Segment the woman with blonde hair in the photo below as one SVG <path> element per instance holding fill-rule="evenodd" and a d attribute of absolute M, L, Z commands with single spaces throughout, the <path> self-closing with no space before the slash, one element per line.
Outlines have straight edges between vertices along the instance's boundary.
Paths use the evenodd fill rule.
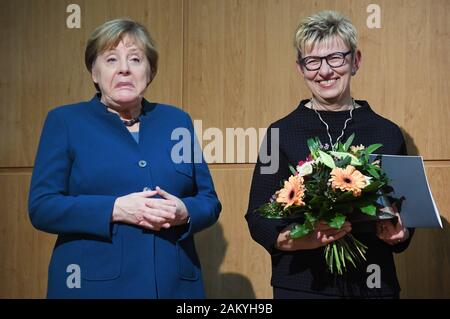
<path fill-rule="evenodd" d="M 262 163 L 258 160 L 254 171 L 248 209 L 246 216 L 251 236 L 268 251 L 272 259 L 272 284 L 275 298 L 349 298 L 353 297 L 382 298 L 398 298 L 400 289 L 396 274 L 393 254 L 407 249 L 413 232 L 402 226 L 401 219 L 395 226 L 389 221 L 377 222 L 377 233 L 353 233 L 354 236 L 368 247 L 367 260 L 355 270 L 351 268 L 342 276 L 332 274 L 328 272 L 323 256 L 324 246 L 343 237 L 352 230 L 352 226 L 347 220 L 342 229 L 337 230 L 325 224 L 317 223 L 314 232 L 304 237 L 293 239 L 289 237 L 292 220 L 280 219 L 266 219 L 254 211 L 268 200 L 279 186 L 279 182 L 289 177 L 289 164 L 295 167 L 298 161 L 306 158 L 309 153 L 307 142 L 308 138 L 318 136 L 323 145 L 331 147 L 337 143 L 345 141 L 351 134 L 356 133 L 354 143 L 366 145 L 382 143 L 383 147 L 376 152 L 387 154 L 406 154 L 405 141 L 398 126 L 374 112 L 367 101 L 353 99 L 350 88 L 351 78 L 356 75 L 361 65 L 361 53 L 357 46 L 357 33 L 355 28 L 347 18 L 335 11 L 323 11 L 305 18 L 299 25 L 295 33 L 294 42 L 297 57 L 297 69 L 311 93 L 311 98 L 303 100 L 293 112 L 270 125 L 266 141 L 272 141 L 270 134 L 272 129 L 279 129 L 279 144 L 270 146 L 270 152 L 279 152 L 279 170 L 274 174 L 261 174 Z M 367 286 L 367 267 L 372 264 L 379 266 L 380 272 L 380 286 L 373 288 Z"/>

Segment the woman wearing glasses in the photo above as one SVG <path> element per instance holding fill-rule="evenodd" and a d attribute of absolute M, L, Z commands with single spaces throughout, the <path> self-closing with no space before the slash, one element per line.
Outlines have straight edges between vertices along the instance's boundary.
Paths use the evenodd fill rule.
<path fill-rule="evenodd" d="M 340 231 L 323 224 L 318 224 L 315 231 L 307 236 L 294 239 L 289 238 L 292 220 L 266 219 L 253 211 L 266 202 L 279 187 L 279 182 L 290 175 L 288 168 L 289 164 L 294 166 L 309 154 L 307 139 L 315 136 L 330 147 L 340 141 L 344 141 L 353 133 L 357 134 L 353 143 L 367 145 L 375 143 L 382 143 L 383 147 L 377 151 L 386 154 L 406 154 L 405 141 L 398 126 L 374 112 L 367 101 L 352 99 L 350 85 L 352 77 L 356 74 L 361 64 L 361 53 L 357 48 L 357 32 L 349 20 L 336 11 L 323 11 L 308 17 L 302 21 L 295 32 L 294 43 L 297 53 L 297 69 L 311 93 L 311 97 L 302 101 L 292 113 L 270 125 L 266 141 L 271 141 L 271 129 L 279 129 L 279 143 L 270 145 L 270 152 L 279 152 L 279 170 L 274 174 L 262 174 L 260 169 L 262 165 L 259 159 L 255 167 L 246 217 L 252 237 L 270 253 L 272 258 L 272 284 L 275 298 L 398 298 L 400 289 L 393 258 L 393 252 L 398 253 L 406 249 L 412 237 L 412 231 L 402 226 L 401 221 L 395 226 L 388 221 L 378 222 L 377 233 L 352 233 L 355 237 L 368 246 L 367 261 L 356 270 L 349 267 L 347 273 L 342 276 L 335 276 L 328 272 L 323 255 L 323 246 L 343 237 L 353 229 L 348 221 Z M 379 266 L 379 283 L 373 288 L 368 287 L 369 265 Z"/>

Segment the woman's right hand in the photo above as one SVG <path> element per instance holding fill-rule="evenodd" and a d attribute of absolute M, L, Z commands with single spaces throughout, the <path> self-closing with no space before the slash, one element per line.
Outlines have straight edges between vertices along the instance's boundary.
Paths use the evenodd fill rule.
<path fill-rule="evenodd" d="M 176 206 L 172 202 L 162 198 L 150 198 L 157 194 L 156 189 L 151 191 L 146 191 L 133 193 L 117 198 L 114 205 L 111 221 L 125 223 L 133 225 L 137 225 L 145 228 L 158 231 L 162 228 L 170 228 L 170 222 L 175 219 Z"/>
<path fill-rule="evenodd" d="M 315 230 L 309 234 L 305 236 L 294 239 L 290 238 L 290 232 L 292 228 L 295 224 L 292 224 L 282 230 L 279 234 L 277 239 L 276 248 L 283 251 L 294 251 L 299 250 L 314 249 L 326 245 L 343 237 L 351 231 L 351 225 L 347 220 L 343 225 L 341 229 L 336 229 L 331 227 L 326 223 L 321 221 L 316 224 Z"/>

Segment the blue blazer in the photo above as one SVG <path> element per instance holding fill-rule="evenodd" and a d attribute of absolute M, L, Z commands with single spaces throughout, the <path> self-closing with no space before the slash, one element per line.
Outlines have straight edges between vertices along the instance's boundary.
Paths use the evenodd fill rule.
<path fill-rule="evenodd" d="M 49 266 L 47 297 L 52 298 L 204 298 L 204 290 L 199 261 L 194 244 L 193 235 L 216 222 L 221 209 L 207 165 L 199 154 L 201 161 L 174 163 L 171 158 L 172 147 L 180 142 L 171 138 L 175 129 L 185 127 L 192 137 L 184 150 L 192 160 L 197 143 L 191 119 L 188 114 L 172 106 L 150 103 L 143 99 L 144 113 L 141 117 L 139 140 L 138 144 L 116 114 L 109 112 L 101 102 L 99 96 L 95 96 L 91 101 L 59 107 L 49 112 L 44 125 L 36 158 L 29 195 L 29 211 L 31 222 L 37 229 L 58 235 Z M 130 225 L 110 222 L 114 202 L 118 197 L 150 187 L 154 189 L 157 185 L 183 200 L 191 218 L 188 224 L 159 231 L 153 231 Z"/>

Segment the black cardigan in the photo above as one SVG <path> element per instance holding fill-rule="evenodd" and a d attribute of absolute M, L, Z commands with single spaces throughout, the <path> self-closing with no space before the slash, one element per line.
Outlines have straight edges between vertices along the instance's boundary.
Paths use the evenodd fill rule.
<path fill-rule="evenodd" d="M 266 249 L 272 256 L 272 286 L 329 295 L 336 295 L 346 297 L 371 297 L 395 295 L 400 291 L 392 252 L 400 252 L 406 249 L 413 234 L 413 229 L 410 230 L 410 238 L 405 242 L 392 246 L 380 240 L 374 232 L 358 233 L 353 232 L 354 236 L 368 246 L 367 259 L 358 269 L 350 268 L 344 276 L 334 276 L 327 271 L 323 255 L 323 247 L 311 250 L 303 250 L 292 252 L 286 252 L 275 249 L 275 245 L 279 232 L 293 221 L 291 220 L 266 219 L 253 211 L 268 200 L 279 187 L 281 181 L 290 175 L 288 164 L 296 166 L 299 160 L 304 160 L 309 153 L 306 142 L 308 138 L 318 136 L 323 144 L 330 142 L 324 125 L 313 110 L 304 106 L 309 101 L 304 99 L 292 113 L 270 125 L 266 137 L 267 142 L 271 140 L 271 128 L 279 128 L 279 169 L 273 174 L 261 174 L 260 168 L 264 166 L 258 157 L 253 176 L 248 207 L 246 217 L 252 238 Z M 382 143 L 383 147 L 376 152 L 383 154 L 406 155 L 406 148 L 404 138 L 398 126 L 374 112 L 366 101 L 356 101 L 361 107 L 355 109 L 341 141 L 345 141 L 352 133 L 356 134 L 353 144 L 367 146 L 374 143 Z M 323 120 L 328 123 L 333 142 L 341 133 L 345 121 L 349 116 L 349 111 L 320 111 Z M 369 275 L 366 271 L 368 264 L 376 264 L 380 266 L 381 274 L 381 288 L 368 288 L 366 282 Z M 268 153 L 277 150 L 268 143 Z"/>

